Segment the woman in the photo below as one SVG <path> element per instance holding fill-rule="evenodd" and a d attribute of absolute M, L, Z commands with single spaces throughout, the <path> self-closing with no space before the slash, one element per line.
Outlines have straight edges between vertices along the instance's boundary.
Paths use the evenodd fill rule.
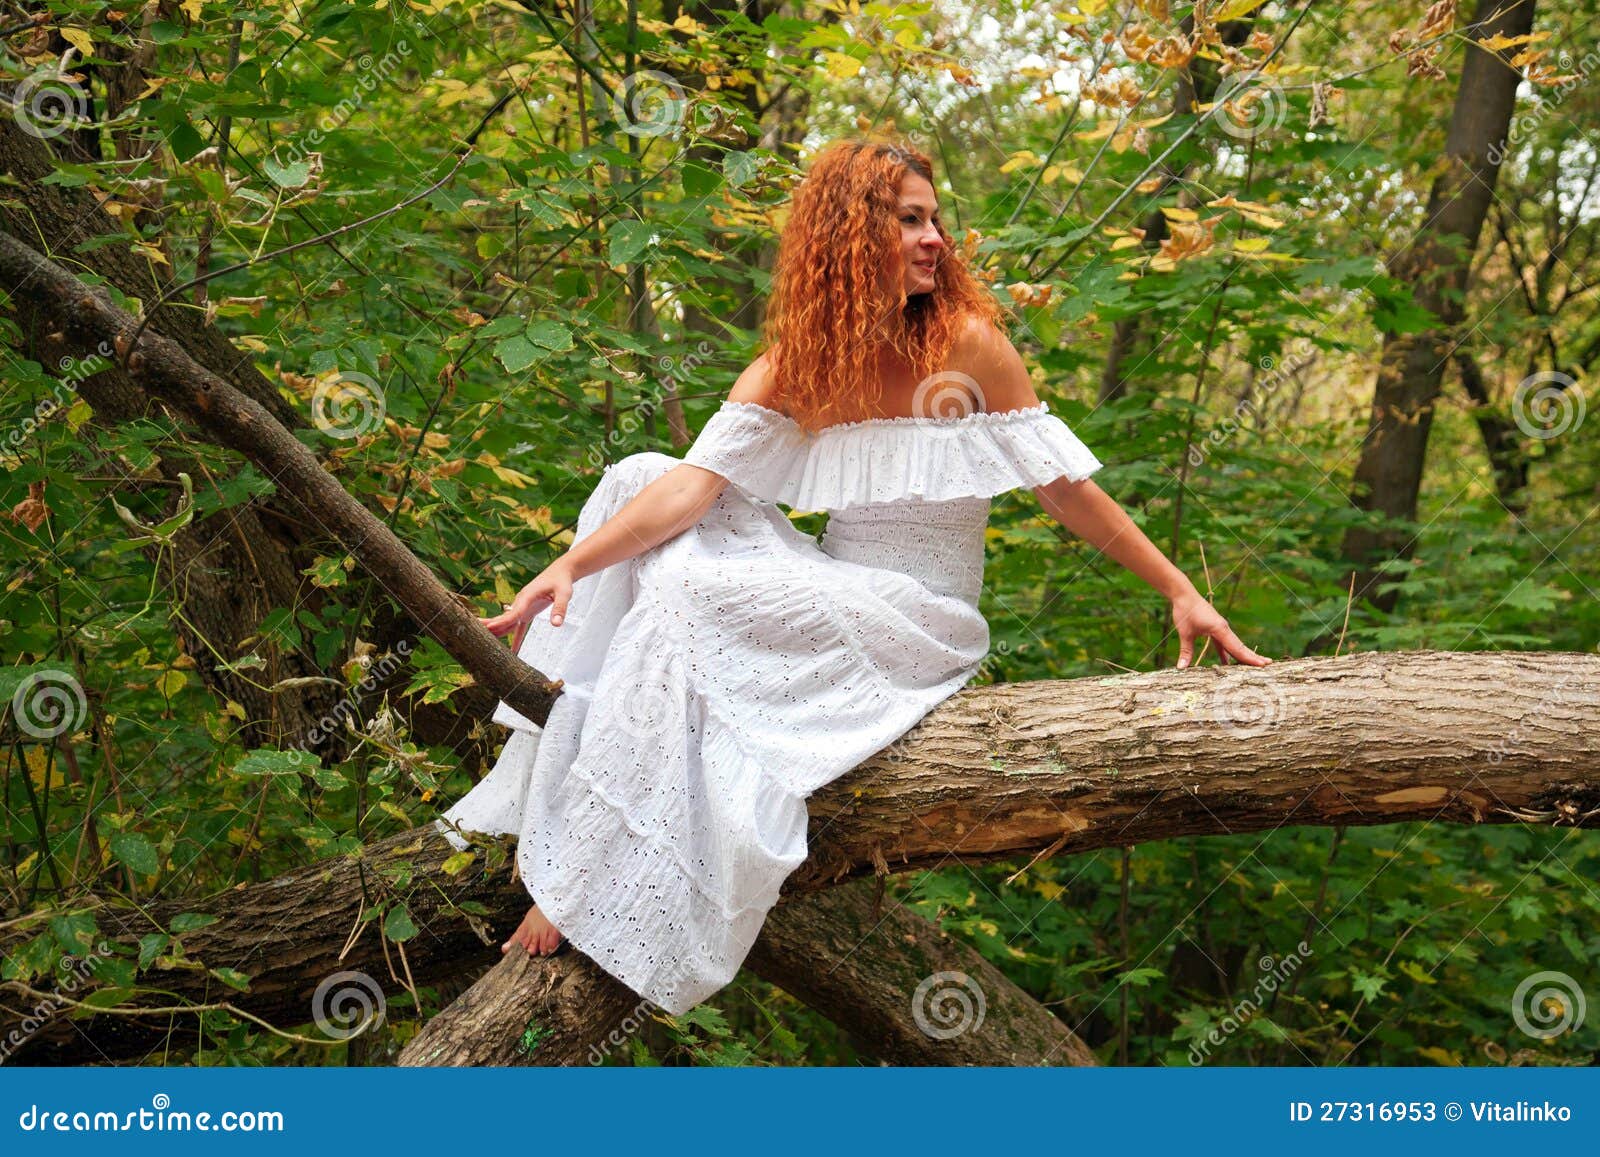
<path fill-rule="evenodd" d="M 732 981 L 788 874 L 806 857 L 807 796 L 897 739 L 975 674 L 989 647 L 989 627 L 977 609 L 991 496 L 1028 485 L 1051 515 L 1169 598 L 1185 668 L 1198 637 L 1213 638 L 1224 661 L 1269 663 L 1241 642 L 1219 614 L 1089 477 L 1102 464 L 1036 396 L 989 291 L 970 274 L 941 224 L 928 157 L 904 146 L 844 140 L 822 151 L 797 189 L 780 244 L 767 325 L 769 349 L 746 369 L 682 460 L 647 451 L 612 464 L 582 510 L 572 546 L 484 625 L 564 688 L 542 730 L 502 701 L 492 717 L 514 728 L 493 770 L 444 817 L 461 831 L 519 834 L 517 866 L 535 902 L 501 951 L 553 952 L 563 936 L 630 987 L 676 1015 Z M 799 532 L 777 504 L 830 513 L 821 541 Z"/>

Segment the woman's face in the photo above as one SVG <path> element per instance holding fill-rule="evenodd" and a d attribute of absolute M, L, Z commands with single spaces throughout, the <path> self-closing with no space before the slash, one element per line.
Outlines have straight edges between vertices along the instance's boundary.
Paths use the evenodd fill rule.
<path fill-rule="evenodd" d="M 908 171 L 901 185 L 898 211 L 904 274 L 904 288 L 908 296 L 932 291 L 935 286 L 935 268 L 945 257 L 945 244 L 935 224 L 940 221 L 935 193 L 931 184 L 919 174 Z"/>

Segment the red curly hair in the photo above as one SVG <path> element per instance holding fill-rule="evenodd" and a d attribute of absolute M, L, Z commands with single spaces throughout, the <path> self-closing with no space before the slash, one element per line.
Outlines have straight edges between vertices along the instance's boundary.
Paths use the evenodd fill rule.
<path fill-rule="evenodd" d="M 804 429 L 870 416 L 883 393 L 877 359 L 891 349 L 921 382 L 941 370 L 968 317 L 977 316 L 1005 329 L 1005 311 L 971 270 L 942 224 L 937 227 L 947 249 L 935 269 L 935 288 L 929 293 L 906 295 L 899 222 L 899 194 L 905 174 L 913 171 L 933 183 L 931 158 L 900 140 L 850 137 L 833 141 L 816 156 L 793 194 L 789 217 L 781 233 L 764 329 L 776 403 Z"/>

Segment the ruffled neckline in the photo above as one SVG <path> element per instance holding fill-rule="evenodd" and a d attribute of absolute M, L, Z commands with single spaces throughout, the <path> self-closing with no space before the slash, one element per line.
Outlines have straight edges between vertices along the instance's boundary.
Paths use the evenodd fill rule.
<path fill-rule="evenodd" d="M 819 437 L 833 432 L 866 427 L 905 425 L 928 425 L 947 428 L 970 425 L 991 425 L 1049 413 L 1048 402 L 1041 400 L 1037 405 L 1004 411 L 979 411 L 951 417 L 917 415 L 868 418 L 849 422 L 832 424 L 815 431 L 807 431 L 794 419 L 775 409 L 756 403 L 725 399 L 721 404 L 721 409 L 740 409 L 765 416 L 788 425 L 806 437 Z"/>

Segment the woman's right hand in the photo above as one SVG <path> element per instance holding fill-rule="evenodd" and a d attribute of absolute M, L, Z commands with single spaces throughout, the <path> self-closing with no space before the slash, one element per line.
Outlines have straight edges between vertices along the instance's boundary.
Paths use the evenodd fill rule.
<path fill-rule="evenodd" d="M 518 653 L 530 621 L 548 604 L 551 608 L 550 621 L 553 626 L 561 626 L 570 599 L 574 580 L 569 565 L 559 558 L 521 589 L 506 611 L 492 617 L 480 617 L 479 622 L 497 637 L 515 629 L 511 645 L 512 653 Z"/>

